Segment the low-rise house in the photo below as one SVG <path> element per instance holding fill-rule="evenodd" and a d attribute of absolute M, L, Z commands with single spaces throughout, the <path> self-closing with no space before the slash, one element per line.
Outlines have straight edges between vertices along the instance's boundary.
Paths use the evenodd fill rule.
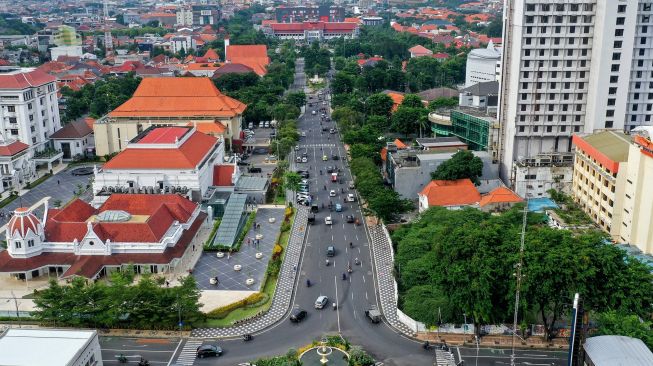
<path fill-rule="evenodd" d="M 95 144 L 94 143 L 93 130 L 83 118 L 69 123 L 54 133 L 50 138 L 53 142 L 55 150 L 61 151 L 63 154 L 63 160 L 68 161 L 94 155 Z"/>
<path fill-rule="evenodd" d="M 453 210 L 460 209 L 466 207 L 478 207 L 481 200 L 481 196 L 471 180 L 466 178 L 457 180 L 433 180 L 423 188 L 418 195 L 419 212 L 422 212 L 431 207 L 438 206 Z"/>
<path fill-rule="evenodd" d="M 434 52 L 430 50 L 421 45 L 417 45 L 408 49 L 411 58 L 427 56 L 432 56 Z"/>

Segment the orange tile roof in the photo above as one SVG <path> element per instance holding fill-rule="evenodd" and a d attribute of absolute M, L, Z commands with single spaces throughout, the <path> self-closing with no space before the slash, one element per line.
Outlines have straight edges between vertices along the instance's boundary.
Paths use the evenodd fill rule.
<path fill-rule="evenodd" d="M 186 125 L 189 126 L 195 126 L 196 130 L 202 133 L 212 136 L 219 136 L 225 134 L 226 128 L 222 123 L 218 122 L 191 122 Z"/>
<path fill-rule="evenodd" d="M 451 206 L 472 205 L 478 203 L 481 199 L 480 194 L 470 179 L 461 179 L 457 180 L 433 180 L 418 194 L 427 197 L 429 207 L 434 206 Z"/>
<path fill-rule="evenodd" d="M 398 109 L 399 105 L 403 102 L 404 96 L 402 93 L 387 91 L 388 92 L 383 92 L 387 95 L 393 100 L 393 105 L 391 111 L 394 112 Z"/>
<path fill-rule="evenodd" d="M 109 113 L 109 117 L 176 117 L 180 116 L 215 117 L 232 117 L 242 114 L 246 108 L 245 104 L 221 93 L 209 78 L 181 77 L 163 77 L 159 78 L 144 78 L 132 97 L 127 101 Z"/>
<path fill-rule="evenodd" d="M 93 130 L 93 127 L 96 121 L 97 120 L 91 117 L 86 117 L 84 120 L 88 127 L 92 130 Z"/>
<path fill-rule="evenodd" d="M 208 60 L 219 60 L 219 56 L 215 50 L 211 48 L 209 48 L 205 53 L 203 57 L 204 58 Z"/>
<path fill-rule="evenodd" d="M 26 144 L 20 141 L 16 140 L 16 141 L 6 144 L 0 145 L 0 156 L 12 156 L 20 152 L 29 148 L 29 145 Z"/>
<path fill-rule="evenodd" d="M 228 45 L 226 52 L 226 60 L 232 63 L 237 63 L 245 65 L 253 69 L 257 75 L 262 76 L 267 73 L 267 67 L 270 62 L 267 52 L 267 45 Z"/>
<path fill-rule="evenodd" d="M 383 147 L 380 152 L 381 157 L 382 161 L 386 161 L 387 159 L 387 148 L 385 147 Z"/>
<path fill-rule="evenodd" d="M 524 200 L 515 193 L 509 189 L 505 187 L 498 187 L 493 190 L 481 198 L 480 203 L 481 207 L 494 203 L 514 203 L 521 202 Z"/>
<path fill-rule="evenodd" d="M 349 17 L 344 19 L 344 22 L 353 23 L 360 23 L 360 18 L 354 17 Z"/>
<path fill-rule="evenodd" d="M 398 138 L 394 140 L 394 144 L 396 145 L 398 149 L 406 149 L 408 146 L 399 139 Z"/>
<path fill-rule="evenodd" d="M 212 70 L 214 71 L 218 69 L 223 65 L 219 63 L 190 63 L 185 66 L 185 69 L 190 71 L 205 70 Z"/>
<path fill-rule="evenodd" d="M 194 132 L 182 145 L 177 148 L 130 148 L 129 145 L 121 152 L 104 165 L 103 169 L 107 170 L 116 169 L 120 170 L 139 169 L 151 169 L 155 170 L 172 169 L 195 169 L 203 160 L 217 142 L 217 138 L 198 132 Z"/>
<path fill-rule="evenodd" d="M 417 45 L 408 49 L 409 52 L 418 56 L 423 55 L 432 55 L 433 53 L 434 52 L 430 50 L 421 45 Z"/>

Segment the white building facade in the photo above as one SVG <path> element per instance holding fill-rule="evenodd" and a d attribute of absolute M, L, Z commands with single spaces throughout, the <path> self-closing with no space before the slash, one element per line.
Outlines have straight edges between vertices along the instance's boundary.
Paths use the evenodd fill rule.
<path fill-rule="evenodd" d="M 504 9 L 504 36 L 499 109 L 501 128 L 501 178 L 514 187 L 517 181 L 513 164 L 518 160 L 532 160 L 542 154 L 559 154 L 559 160 L 572 151 L 571 136 L 605 129 L 628 130 L 640 125 L 650 125 L 653 109 L 653 55 L 653 37 L 649 36 L 649 23 L 653 14 L 650 2 L 636 1 L 562 0 L 507 0 Z"/>
<path fill-rule="evenodd" d="M 24 68 L 9 67 L 0 69 L 0 133 L 7 139 L 16 139 L 28 145 L 35 151 L 40 151 L 49 146 L 49 136 L 61 127 L 57 94 L 56 78 L 34 68 Z"/>
<path fill-rule="evenodd" d="M 501 69 L 501 47 L 495 47 L 491 40 L 487 47 L 472 50 L 468 55 L 466 63 L 466 73 L 465 88 L 481 82 L 495 81 L 499 81 Z"/>

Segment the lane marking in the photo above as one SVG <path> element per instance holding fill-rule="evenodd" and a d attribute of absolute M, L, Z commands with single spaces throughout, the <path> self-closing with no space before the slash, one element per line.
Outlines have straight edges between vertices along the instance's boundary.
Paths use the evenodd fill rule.
<path fill-rule="evenodd" d="M 174 358 L 177 353 L 177 352 L 181 346 L 183 339 L 180 339 L 180 340 L 168 363 L 167 362 L 167 366 L 170 366 L 172 363 Z"/>
<path fill-rule="evenodd" d="M 334 276 L 334 281 L 336 296 L 334 302 L 336 303 L 337 319 L 338 329 L 338 333 L 341 333 L 340 319 L 339 316 L 339 307 L 337 304 L 338 295 L 337 284 L 337 276 Z"/>
<path fill-rule="evenodd" d="M 368 295 L 367 290 L 365 294 L 366 300 L 368 300 Z"/>

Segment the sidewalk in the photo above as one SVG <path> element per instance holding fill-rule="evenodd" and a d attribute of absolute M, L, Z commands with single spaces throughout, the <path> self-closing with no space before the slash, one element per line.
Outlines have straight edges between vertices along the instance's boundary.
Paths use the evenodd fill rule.
<path fill-rule="evenodd" d="M 465 334 L 439 333 L 434 330 L 429 332 L 419 332 L 416 336 L 417 339 L 434 343 L 445 342 L 450 345 L 458 345 L 477 346 L 473 334 Z M 532 336 L 523 341 L 517 337 L 515 343 L 516 348 L 560 349 L 568 349 L 568 338 L 556 338 L 549 342 L 545 342 L 543 338 L 538 336 Z M 512 347 L 512 335 L 486 335 L 481 338 L 479 345 L 482 347 Z"/>
<path fill-rule="evenodd" d="M 304 242 L 308 217 L 308 209 L 302 206 L 297 208 L 297 213 L 291 230 L 291 234 L 278 280 L 271 307 L 265 314 L 253 320 L 226 328 L 200 328 L 194 329 L 191 333 L 191 337 L 217 338 L 226 337 L 234 337 L 257 332 L 262 330 L 280 321 L 290 308 L 294 291 L 297 273 L 295 269 L 298 265 L 300 260 Z"/>

